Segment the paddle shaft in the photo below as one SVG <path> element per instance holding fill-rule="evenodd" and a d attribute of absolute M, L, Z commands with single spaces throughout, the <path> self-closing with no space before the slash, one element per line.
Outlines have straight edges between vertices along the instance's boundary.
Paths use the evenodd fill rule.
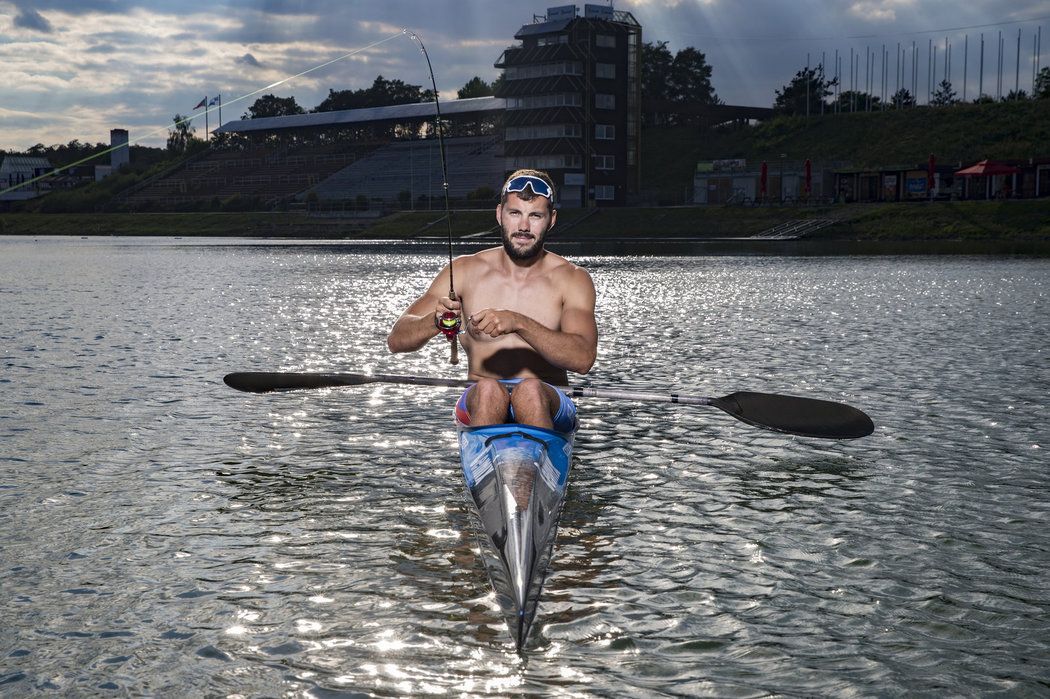
<path fill-rule="evenodd" d="M 833 439 L 849 439 L 867 436 L 873 432 L 874 424 L 866 414 L 852 406 L 818 399 L 752 392 L 737 392 L 718 398 L 652 392 L 630 391 L 577 387 L 557 387 L 573 398 L 587 397 L 605 399 L 713 406 L 748 424 L 775 431 L 802 436 Z M 463 388 L 473 385 L 474 381 L 448 378 L 375 374 L 371 375 L 350 373 L 316 373 L 243 372 L 227 374 L 224 378 L 226 384 L 238 390 L 259 393 L 300 389 L 325 388 L 381 383 Z"/>
<path fill-rule="evenodd" d="M 474 380 L 421 376 L 343 373 L 278 372 L 236 372 L 223 377 L 226 383 L 237 390 L 259 393 L 303 389 L 337 387 L 382 383 L 459 388 L 466 388 L 475 384 Z M 579 387 L 557 386 L 557 388 L 573 398 L 598 398 L 620 400 L 634 400 L 644 402 L 665 402 L 698 405 L 711 405 L 714 399 L 694 396 L 685 396 L 675 393 L 640 392 Z"/>

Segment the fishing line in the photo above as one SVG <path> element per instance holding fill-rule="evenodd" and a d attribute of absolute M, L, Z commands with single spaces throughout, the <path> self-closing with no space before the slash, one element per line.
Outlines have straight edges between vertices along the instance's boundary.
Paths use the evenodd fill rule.
<path fill-rule="evenodd" d="M 452 214 L 450 209 L 448 175 L 442 122 L 438 92 L 430 58 L 423 43 L 417 34 L 405 28 L 401 32 L 417 43 L 425 59 L 432 85 L 436 115 L 436 124 L 442 173 L 444 200 L 447 228 L 449 267 L 449 299 L 455 301 L 457 298 L 454 287 L 453 266 L 453 247 Z M 439 324 L 439 329 L 450 342 L 450 364 L 458 364 L 458 349 L 457 336 L 461 327 L 461 316 L 450 311 L 443 314 Z"/>
<path fill-rule="evenodd" d="M 405 32 L 403 31 L 386 37 L 371 44 L 353 50 L 345 54 L 317 65 L 226 102 L 223 106 L 231 105 L 245 100 L 326 67 L 381 45 L 396 38 L 403 36 Z M 72 168 L 108 154 L 123 147 L 129 148 L 146 139 L 167 131 L 169 127 L 160 127 L 141 136 L 130 140 L 125 144 L 114 146 L 102 151 L 5 189 L 0 189 L 0 195 L 4 194 L 56 175 Z M 218 106 L 212 108 L 206 106 L 205 110 L 173 123 L 176 127 L 188 122 L 202 114 L 207 114 L 217 110 Z"/>

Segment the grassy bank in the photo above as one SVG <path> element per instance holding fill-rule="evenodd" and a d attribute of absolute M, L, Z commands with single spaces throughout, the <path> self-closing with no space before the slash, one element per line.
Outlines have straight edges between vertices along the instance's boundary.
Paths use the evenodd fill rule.
<path fill-rule="evenodd" d="M 776 118 L 750 126 L 717 128 L 703 133 L 694 128 L 647 129 L 643 132 L 642 179 L 645 188 L 676 193 L 691 185 L 696 161 L 732 158 L 777 163 L 782 153 L 788 160 L 845 161 L 859 168 L 924 163 L 932 152 L 941 163 L 968 164 L 981 159 L 1023 159 L 1050 154 L 1050 100 L 1026 101 L 954 106 L 947 108 L 925 108 Z"/>
<path fill-rule="evenodd" d="M 824 207 L 689 207 L 602 209 L 595 212 L 564 210 L 553 234 L 554 239 L 574 240 L 744 237 L 756 235 L 786 221 L 813 218 L 829 218 L 837 222 L 813 235 L 819 239 L 884 241 L 949 240 L 989 240 L 1050 241 L 1050 199 L 992 202 L 983 201 L 836 205 Z M 361 221 L 311 218 L 299 213 L 0 214 L 0 235 L 30 235 L 258 236 L 262 237 L 419 239 L 446 236 L 447 228 L 440 211 L 394 213 L 364 228 Z M 456 237 L 491 235 L 495 222 L 492 209 L 455 211 L 452 230 Z"/>

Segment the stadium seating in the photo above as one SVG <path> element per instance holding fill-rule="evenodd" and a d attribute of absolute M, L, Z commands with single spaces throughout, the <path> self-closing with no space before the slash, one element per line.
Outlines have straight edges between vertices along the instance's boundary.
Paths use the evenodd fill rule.
<path fill-rule="evenodd" d="M 407 192 L 412 201 L 429 197 L 439 199 L 443 197 L 441 160 L 437 139 L 390 142 L 342 169 L 296 197 L 303 200 L 313 191 L 321 201 L 351 200 L 364 196 L 371 202 L 395 203 Z M 504 160 L 502 156 L 502 139 L 496 135 L 445 139 L 450 199 L 462 200 L 480 188 L 498 189 L 504 175 Z"/>
<path fill-rule="evenodd" d="M 441 160 L 437 139 L 427 139 L 374 144 L 343 144 L 280 149 L 259 146 L 244 150 L 230 149 L 211 151 L 123 195 L 121 205 L 131 209 L 174 209 L 227 203 L 239 199 L 253 207 L 271 208 L 279 202 L 292 200 L 322 202 L 359 202 L 364 198 L 370 208 L 411 205 L 422 200 L 438 201 L 443 198 Z M 462 201 L 481 188 L 497 189 L 504 175 L 501 137 L 489 136 L 446 138 L 446 153 L 450 199 Z"/>

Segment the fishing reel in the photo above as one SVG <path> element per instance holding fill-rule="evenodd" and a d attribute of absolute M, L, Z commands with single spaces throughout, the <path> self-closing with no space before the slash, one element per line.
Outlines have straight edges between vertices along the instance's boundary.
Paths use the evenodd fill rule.
<path fill-rule="evenodd" d="M 462 332 L 462 320 L 460 316 L 455 313 L 450 311 L 446 311 L 441 316 L 436 325 L 440 331 L 449 341 L 453 341 L 457 335 Z"/>

